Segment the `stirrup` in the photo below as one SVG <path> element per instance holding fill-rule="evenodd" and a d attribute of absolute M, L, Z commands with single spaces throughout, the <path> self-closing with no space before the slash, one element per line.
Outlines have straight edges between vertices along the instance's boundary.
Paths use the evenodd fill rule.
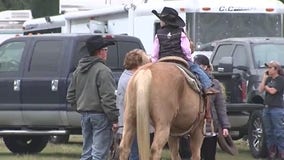
<path fill-rule="evenodd" d="M 214 127 L 213 120 L 210 120 L 210 130 L 208 133 L 207 128 L 207 120 L 205 117 L 204 122 L 203 131 L 203 135 L 206 137 L 212 137 L 217 135 L 218 134 L 214 132 Z"/>

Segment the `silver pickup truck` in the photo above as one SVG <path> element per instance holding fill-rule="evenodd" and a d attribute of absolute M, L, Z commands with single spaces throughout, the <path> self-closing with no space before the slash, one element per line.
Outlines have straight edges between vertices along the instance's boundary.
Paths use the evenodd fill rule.
<path fill-rule="evenodd" d="M 231 38 L 220 40 L 215 42 L 215 46 L 211 57 L 211 61 L 214 68 L 214 76 L 226 87 L 226 94 L 227 110 L 232 126 L 231 131 L 235 137 L 237 139 L 246 137 L 249 144 L 250 151 L 253 157 L 258 158 L 266 157 L 267 151 L 262 124 L 262 112 L 264 100 L 264 94 L 258 92 L 258 88 L 264 73 L 267 70 L 264 63 L 274 60 L 279 61 L 283 68 L 284 64 L 283 54 L 284 46 L 284 38 L 278 37 L 246 37 L 242 38 Z"/>

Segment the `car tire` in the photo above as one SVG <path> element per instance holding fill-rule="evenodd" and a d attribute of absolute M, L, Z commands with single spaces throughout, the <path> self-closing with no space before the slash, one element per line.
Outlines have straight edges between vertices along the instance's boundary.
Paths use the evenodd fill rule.
<path fill-rule="evenodd" d="M 48 144 L 49 136 L 26 136 L 18 135 L 14 135 L 12 136 L 3 136 L 3 140 L 6 146 L 12 153 L 21 154 L 35 154 L 41 152 L 46 146 Z"/>
<path fill-rule="evenodd" d="M 267 150 L 264 133 L 264 129 L 262 121 L 262 112 L 260 111 L 257 111 L 253 112 L 250 118 L 248 125 L 248 140 L 250 151 L 253 157 L 256 158 L 265 158 L 267 155 Z"/>
<path fill-rule="evenodd" d="M 50 136 L 49 142 L 53 143 L 54 144 L 64 144 L 68 143 L 70 135 L 69 134 L 67 135 L 60 135 Z"/>

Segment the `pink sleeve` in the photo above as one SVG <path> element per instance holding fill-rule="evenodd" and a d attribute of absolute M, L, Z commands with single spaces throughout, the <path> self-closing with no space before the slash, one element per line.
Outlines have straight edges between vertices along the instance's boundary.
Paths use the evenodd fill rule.
<path fill-rule="evenodd" d="M 187 60 L 191 60 L 191 52 L 189 39 L 187 37 L 184 32 L 182 32 L 181 37 L 181 47 L 184 55 L 186 56 Z"/>
<path fill-rule="evenodd" d="M 159 58 L 159 47 L 160 49 L 159 41 L 157 35 L 155 35 L 154 41 L 152 54 L 151 57 L 151 61 L 153 62 L 157 62 Z"/>

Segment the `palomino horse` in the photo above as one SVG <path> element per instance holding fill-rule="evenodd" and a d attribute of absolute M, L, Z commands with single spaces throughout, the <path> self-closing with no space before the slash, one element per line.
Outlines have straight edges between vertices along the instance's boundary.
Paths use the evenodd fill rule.
<path fill-rule="evenodd" d="M 200 149 L 202 144 L 203 138 L 202 132 L 204 120 L 204 100 L 200 93 L 198 93 L 191 88 L 182 72 L 174 63 L 158 62 L 159 63 L 147 64 L 138 70 L 133 76 L 129 82 L 125 97 L 125 107 L 123 136 L 120 145 L 120 160 L 127 160 L 130 150 L 131 142 L 136 132 L 137 134 L 139 150 L 139 155 L 141 160 L 160 160 L 163 148 L 166 144 L 168 142 L 172 160 L 179 160 L 180 158 L 178 151 L 179 147 L 179 137 L 186 134 L 190 133 L 190 147 L 192 154 L 192 160 L 200 160 Z M 154 138 L 150 149 L 149 128 L 150 121 L 155 130 Z"/>

